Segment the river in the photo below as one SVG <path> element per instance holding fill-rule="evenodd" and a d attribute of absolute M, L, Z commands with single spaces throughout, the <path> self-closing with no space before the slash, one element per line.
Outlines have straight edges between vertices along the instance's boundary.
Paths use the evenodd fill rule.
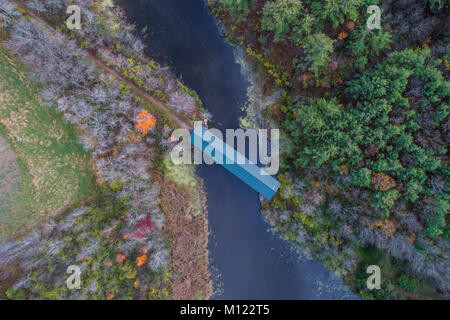
<path fill-rule="evenodd" d="M 293 251 L 287 242 L 268 231 L 270 226 L 264 222 L 260 214 L 260 205 L 257 193 L 240 180 L 218 165 L 200 165 L 197 170 L 205 183 L 209 213 L 209 225 L 211 232 L 209 241 L 210 259 L 210 268 L 214 274 L 215 299 L 340 299 L 355 298 L 336 276 L 332 274 L 317 261 L 300 257 L 298 253 Z M 214 19 L 206 9 L 202 0 L 121 0 L 116 2 L 124 8 L 129 22 L 135 24 L 138 30 L 146 29 L 144 42 L 147 47 L 147 53 L 158 61 L 170 65 L 185 84 L 196 91 L 213 117 L 213 127 L 220 129 L 239 127 L 239 118 L 242 114 L 242 108 L 248 100 L 247 89 L 250 85 L 235 57 L 235 50 L 222 35 Z"/>

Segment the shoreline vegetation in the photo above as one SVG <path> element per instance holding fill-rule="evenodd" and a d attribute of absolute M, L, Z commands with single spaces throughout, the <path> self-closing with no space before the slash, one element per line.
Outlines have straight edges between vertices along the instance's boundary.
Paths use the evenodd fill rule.
<path fill-rule="evenodd" d="M 113 6 L 111 1 L 92 1 L 40 0 L 18 1 L 0 0 L 0 33 L 2 43 L 15 52 L 31 70 L 28 79 L 41 85 L 42 108 L 54 108 L 63 115 L 64 119 L 78 127 L 80 144 L 90 153 L 97 177 L 93 192 L 84 204 L 56 217 L 44 217 L 41 225 L 25 236 L 0 243 L 0 273 L 2 277 L 0 296 L 12 299 L 208 299 L 212 294 L 207 245 L 208 239 L 207 209 L 202 182 L 196 175 L 192 166 L 173 166 L 167 155 L 173 142 L 169 140 L 172 130 L 178 127 L 189 127 L 190 121 L 208 119 L 207 115 L 196 93 L 185 86 L 167 68 L 144 56 L 144 44 L 135 35 L 133 27 L 127 24 L 120 9 Z M 82 26 L 80 30 L 70 30 L 65 26 L 66 10 L 72 3 L 81 7 Z M 67 268 L 70 264 L 81 267 L 81 290 L 68 290 L 66 286 Z"/>
<path fill-rule="evenodd" d="M 448 105 L 450 90 L 448 78 L 450 69 L 449 23 L 445 13 L 450 2 L 433 0 L 371 1 L 357 0 L 344 2 L 323 0 L 211 0 L 206 2 L 211 12 L 224 27 L 224 33 L 231 43 L 243 48 L 265 97 L 279 96 L 278 102 L 262 107 L 261 115 L 254 115 L 255 109 L 251 109 L 251 121 L 262 118 L 261 126 L 281 128 L 281 168 L 278 178 L 282 184 L 278 193 L 270 202 L 262 201 L 262 214 L 275 232 L 280 233 L 285 239 L 309 252 L 331 270 L 338 274 L 351 289 L 366 299 L 448 299 L 450 287 L 449 270 L 450 235 L 448 223 L 449 201 L 448 166 L 449 116 Z M 365 11 L 370 4 L 381 7 L 381 29 L 369 31 L 365 25 L 369 15 Z M 369 265 L 378 265 L 381 270 L 381 290 L 369 290 L 366 285 Z"/>

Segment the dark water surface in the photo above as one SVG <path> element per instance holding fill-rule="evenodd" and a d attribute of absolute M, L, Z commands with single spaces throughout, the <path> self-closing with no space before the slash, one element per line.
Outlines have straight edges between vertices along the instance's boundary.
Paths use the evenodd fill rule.
<path fill-rule="evenodd" d="M 298 258 L 297 254 L 291 251 L 287 243 L 267 231 L 269 227 L 261 218 L 258 197 L 256 192 L 220 166 L 201 165 L 198 170 L 200 175 L 204 180 L 207 193 L 211 234 L 209 244 L 212 270 L 217 270 L 219 281 L 215 281 L 215 287 L 222 289 L 214 298 L 225 299 L 341 299 L 353 297 L 346 288 L 317 261 Z M 202 0 L 116 0 L 124 9 L 130 22 L 135 24 L 138 31 L 147 26 L 145 42 L 149 55 L 154 57 L 160 62 L 170 65 L 189 87 L 197 91 L 208 110 L 213 114 L 213 126 L 220 129 L 238 127 L 238 119 L 242 114 L 241 108 L 246 103 L 248 82 L 241 73 L 240 66 L 236 63 L 233 49 L 222 36 L 213 18 L 205 8 Z"/>

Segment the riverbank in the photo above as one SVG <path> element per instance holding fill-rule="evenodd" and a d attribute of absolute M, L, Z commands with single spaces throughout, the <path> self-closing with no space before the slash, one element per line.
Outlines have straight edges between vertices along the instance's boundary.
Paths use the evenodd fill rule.
<path fill-rule="evenodd" d="M 65 29 L 65 5 L 27 0 L 26 5 L 14 6 L 15 1 L 0 1 L 3 36 L 11 48 L 33 69 L 32 76 L 41 82 L 42 107 L 54 107 L 63 114 L 65 119 L 78 127 L 81 144 L 91 154 L 97 173 L 96 195 L 83 206 L 52 219 L 43 221 L 33 234 L 1 244 L 0 270 L 11 287 L 1 294 L 10 298 L 25 298 L 168 299 L 207 299 L 211 294 L 210 274 L 208 270 L 207 231 L 207 209 L 204 203 L 203 189 L 192 168 L 180 168 L 167 165 L 171 131 L 178 126 L 189 128 L 187 118 L 200 119 L 204 116 L 198 97 L 173 76 L 168 69 L 145 57 L 140 48 L 140 41 L 131 33 L 132 29 L 123 20 L 119 10 L 103 8 L 98 1 L 91 7 L 86 7 L 84 2 L 78 3 L 88 18 L 80 35 Z M 82 289 L 71 293 L 59 279 L 64 276 L 68 262 L 79 264 L 82 270 Z M 114 70 L 107 65 L 112 58 L 121 70 Z M 108 50 L 107 62 L 100 61 Z M 39 14 L 29 11 L 28 5 L 32 6 Z M 187 244 L 192 245 L 192 251 L 185 250 Z M 115 52 L 106 48 L 113 43 Z M 86 50 L 95 45 L 95 52 Z M 104 28 L 101 34 L 94 28 Z M 187 181 L 189 185 L 184 185 L 179 181 Z M 43 277 L 31 277 L 32 273 Z M 41 252 L 48 252 L 44 258 Z"/>
<path fill-rule="evenodd" d="M 368 299 L 442 298 L 447 293 L 449 282 L 444 269 L 448 267 L 448 236 L 445 217 L 448 212 L 448 194 L 441 188 L 430 187 L 436 181 L 445 181 L 448 159 L 445 155 L 448 115 L 439 105 L 448 98 L 448 53 L 444 49 L 449 37 L 439 31 L 444 20 L 443 7 L 435 6 L 427 10 L 415 3 L 412 8 L 416 14 L 417 24 L 406 30 L 399 27 L 407 11 L 406 6 L 393 6 L 390 1 L 382 6 L 387 22 L 380 31 L 365 31 L 365 6 L 361 3 L 345 8 L 319 10 L 320 0 L 305 4 L 299 1 L 251 1 L 230 2 L 217 0 L 208 2 L 209 9 L 225 27 L 225 34 L 231 42 L 243 46 L 264 96 L 268 97 L 282 89 L 278 102 L 264 107 L 261 113 L 266 125 L 281 128 L 282 159 L 279 180 L 283 183 L 273 201 L 263 203 L 262 213 L 273 228 L 287 240 L 308 250 L 331 270 L 337 272 L 352 289 Z M 378 99 L 371 112 L 361 107 L 361 103 L 371 104 L 363 98 L 376 87 L 375 81 L 366 70 L 378 70 L 376 74 L 398 88 L 397 94 L 408 100 L 417 117 L 412 120 L 398 117 L 404 104 L 393 99 L 389 90 L 374 93 L 371 102 Z M 420 63 L 413 65 L 404 62 L 407 56 L 412 61 L 433 61 L 435 78 L 421 79 L 437 89 L 430 93 L 422 82 L 406 86 L 394 84 L 395 77 L 381 71 L 384 67 L 399 68 L 417 76 L 425 66 Z M 366 268 L 374 263 L 382 269 L 382 290 L 372 291 L 366 288 Z M 396 145 L 388 140 L 396 135 L 410 136 L 418 145 L 394 156 Z M 406 124 L 406 131 L 386 132 L 375 123 L 357 122 L 352 116 L 358 119 L 372 119 L 384 124 L 391 122 L 395 126 Z M 429 124 L 430 114 L 425 114 L 416 103 L 418 99 L 428 104 L 439 124 Z M 409 156 L 424 158 L 427 153 L 435 166 L 422 166 L 406 160 Z M 369 137 L 375 129 L 385 136 L 382 142 Z M 411 198 L 404 188 L 413 185 L 417 188 Z M 408 174 L 416 170 L 425 174 L 420 177 Z M 425 33 L 418 33 L 416 29 L 426 24 Z M 384 109 L 378 106 L 384 103 L 395 105 Z M 426 51 L 433 39 L 431 54 Z M 409 30 L 415 37 L 406 37 Z M 358 131 L 368 131 L 362 137 Z M 432 55 L 443 59 L 434 61 Z M 252 109 L 250 118 L 256 118 Z M 369 89 L 363 86 L 370 82 Z"/>

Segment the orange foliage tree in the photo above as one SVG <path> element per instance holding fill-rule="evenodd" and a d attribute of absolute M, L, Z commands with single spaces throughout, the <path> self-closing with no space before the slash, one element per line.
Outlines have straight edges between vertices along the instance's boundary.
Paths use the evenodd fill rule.
<path fill-rule="evenodd" d="M 137 116 L 137 121 L 136 126 L 141 129 L 141 132 L 145 135 L 147 134 L 148 130 L 156 126 L 156 117 L 151 114 L 146 110 L 142 110 Z"/>
<path fill-rule="evenodd" d="M 143 265 L 147 260 L 147 256 L 145 254 L 137 258 L 136 265 L 139 267 Z"/>

